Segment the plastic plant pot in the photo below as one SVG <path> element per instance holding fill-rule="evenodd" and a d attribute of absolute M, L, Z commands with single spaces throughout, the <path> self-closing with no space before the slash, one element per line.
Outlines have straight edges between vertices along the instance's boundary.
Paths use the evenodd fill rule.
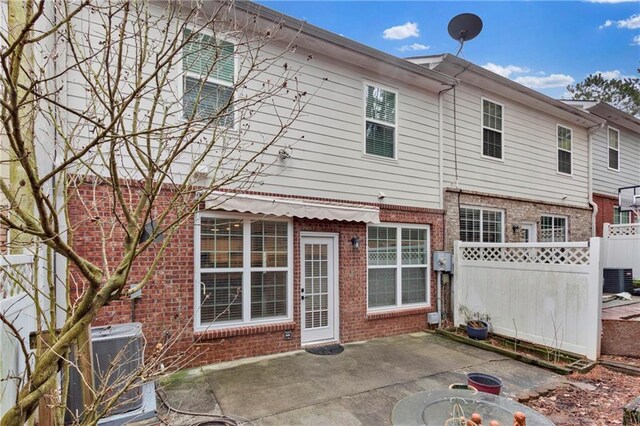
<path fill-rule="evenodd" d="M 469 385 L 477 389 L 478 391 L 496 395 L 500 395 L 501 388 L 503 383 L 500 379 L 494 376 L 486 374 L 480 373 L 468 373 L 467 376 L 467 381 Z"/>
<path fill-rule="evenodd" d="M 482 328 L 477 327 L 473 327 L 467 322 L 466 329 L 467 333 L 470 338 L 477 340 L 486 340 L 488 336 L 488 330 L 489 326 L 487 322 L 483 321 L 474 321 L 474 323 L 479 323 L 484 324 Z"/>

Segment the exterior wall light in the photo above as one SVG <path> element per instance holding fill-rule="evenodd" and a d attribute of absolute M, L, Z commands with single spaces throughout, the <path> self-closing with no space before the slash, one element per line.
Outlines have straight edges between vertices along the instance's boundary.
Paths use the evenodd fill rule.
<path fill-rule="evenodd" d="M 351 241 L 353 249 L 359 249 L 360 243 L 360 238 L 356 236 L 353 236 L 350 241 Z"/>

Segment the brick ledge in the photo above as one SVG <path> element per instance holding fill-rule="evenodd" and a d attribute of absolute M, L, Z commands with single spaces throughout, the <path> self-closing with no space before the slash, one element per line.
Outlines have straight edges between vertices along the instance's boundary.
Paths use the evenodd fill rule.
<path fill-rule="evenodd" d="M 297 328 L 297 324 L 294 322 L 281 323 L 242 326 L 230 328 L 215 329 L 204 331 L 198 331 L 194 332 L 194 341 L 198 342 L 228 337 L 245 336 L 268 333 L 287 330 L 293 330 Z"/>
<path fill-rule="evenodd" d="M 430 313 L 436 309 L 429 306 L 427 307 L 414 308 L 410 309 L 379 312 L 373 312 L 366 315 L 367 320 L 375 320 L 406 316 Z"/>

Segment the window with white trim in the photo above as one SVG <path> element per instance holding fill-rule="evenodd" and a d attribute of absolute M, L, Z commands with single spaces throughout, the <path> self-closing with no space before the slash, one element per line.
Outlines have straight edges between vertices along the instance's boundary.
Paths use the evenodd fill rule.
<path fill-rule="evenodd" d="M 460 210 L 460 240 L 468 242 L 500 243 L 504 241 L 503 211 L 499 210 L 483 208 L 463 207 Z"/>
<path fill-rule="evenodd" d="M 188 119 L 205 120 L 215 117 L 218 125 L 226 127 L 233 127 L 234 117 L 232 106 L 232 101 L 235 70 L 234 45 L 229 42 L 217 39 L 210 35 L 201 33 L 194 34 L 188 29 L 184 31 L 184 37 L 192 37 L 184 47 L 182 60 L 183 68 L 183 116 Z"/>
<path fill-rule="evenodd" d="M 620 210 L 619 206 L 615 206 L 614 211 L 613 224 L 627 224 L 631 223 L 631 216 L 629 211 L 620 211 Z"/>
<path fill-rule="evenodd" d="M 422 304 L 428 303 L 429 297 L 429 226 L 409 225 L 396 225 L 386 224 L 379 226 L 369 226 L 367 241 L 368 267 L 368 308 L 373 309 L 380 309 Z"/>
<path fill-rule="evenodd" d="M 558 125 L 557 128 L 557 172 L 570 175 L 572 174 L 572 129 Z"/>
<path fill-rule="evenodd" d="M 482 152 L 484 156 L 502 159 L 503 157 L 502 135 L 503 131 L 503 109 L 501 105 L 484 99 L 482 101 L 482 108 L 483 142 Z"/>
<path fill-rule="evenodd" d="M 541 216 L 540 238 L 540 242 L 567 242 L 567 218 L 559 216 Z"/>
<path fill-rule="evenodd" d="M 395 159 L 396 143 L 397 103 L 397 93 L 371 85 L 365 83 L 365 114 L 366 118 L 365 123 L 365 152 L 368 154 Z"/>
<path fill-rule="evenodd" d="M 290 314 L 291 294 L 291 233 L 289 221 L 271 220 L 254 220 L 246 218 L 227 218 L 202 215 L 199 219 L 199 250 L 196 254 L 198 287 L 196 298 L 196 309 L 199 309 L 199 326 L 238 324 L 272 321 L 288 318 Z"/>
<path fill-rule="evenodd" d="M 618 171 L 619 169 L 619 131 L 613 128 L 609 127 L 608 130 L 608 168 Z"/>

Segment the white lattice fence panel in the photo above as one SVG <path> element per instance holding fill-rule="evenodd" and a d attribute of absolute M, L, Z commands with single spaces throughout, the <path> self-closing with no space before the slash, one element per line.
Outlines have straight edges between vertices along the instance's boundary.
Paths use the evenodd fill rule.
<path fill-rule="evenodd" d="M 465 246 L 461 247 L 462 253 L 462 260 L 474 261 L 491 262 L 526 263 L 552 264 L 569 265 L 589 265 L 590 257 L 590 251 L 589 247 L 560 247 L 536 246 L 532 245 L 526 246 L 510 246 L 501 244 L 499 247 L 485 246 Z"/>
<path fill-rule="evenodd" d="M 640 222 L 635 224 L 626 224 L 612 225 L 608 225 L 608 229 L 607 238 L 615 237 L 620 236 L 640 236 Z"/>
<path fill-rule="evenodd" d="M 12 297 L 21 294 L 27 289 L 32 288 L 34 281 L 34 268 L 33 257 L 19 255 L 17 256 L 5 256 L 0 262 L 0 299 Z"/>

